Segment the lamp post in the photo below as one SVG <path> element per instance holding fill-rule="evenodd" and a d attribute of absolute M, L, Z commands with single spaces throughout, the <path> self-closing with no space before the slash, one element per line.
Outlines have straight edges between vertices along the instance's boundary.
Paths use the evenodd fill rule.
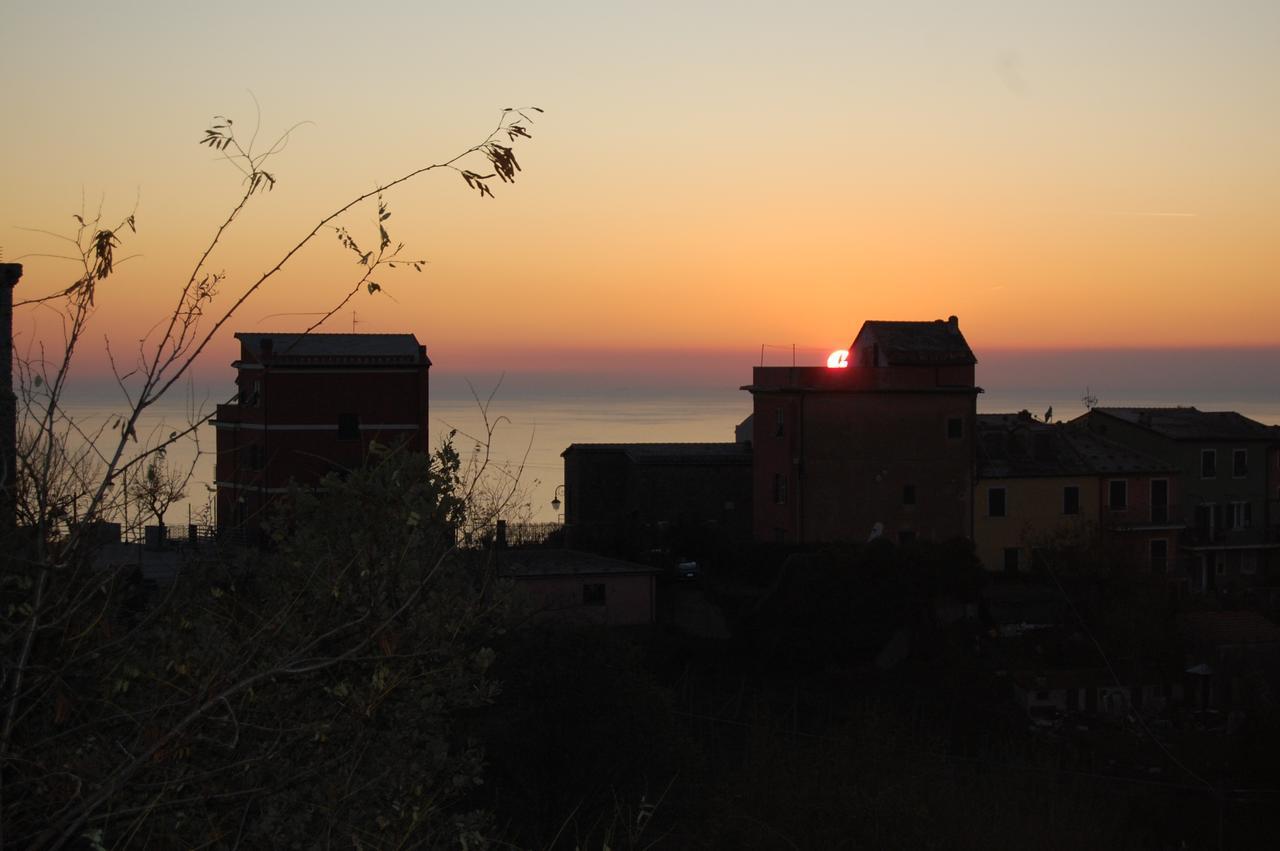
<path fill-rule="evenodd" d="M 560 496 L 565 490 L 565 484 L 560 484 L 555 489 L 551 503 L 553 511 L 557 512 L 559 520 L 563 523 L 563 514 L 558 513 L 560 508 L 562 504 Z"/>

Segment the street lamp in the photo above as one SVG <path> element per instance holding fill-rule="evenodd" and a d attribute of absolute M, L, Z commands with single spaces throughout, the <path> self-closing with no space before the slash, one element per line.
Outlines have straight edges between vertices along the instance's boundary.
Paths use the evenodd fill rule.
<path fill-rule="evenodd" d="M 560 498 L 560 494 L 563 493 L 565 486 L 562 484 L 557 486 L 553 494 L 553 498 L 551 502 L 551 505 L 554 511 L 558 512 L 562 503 Z"/>

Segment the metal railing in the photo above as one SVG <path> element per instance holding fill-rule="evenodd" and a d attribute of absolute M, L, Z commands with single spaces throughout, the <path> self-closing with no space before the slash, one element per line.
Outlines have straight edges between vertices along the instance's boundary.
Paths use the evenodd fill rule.
<path fill-rule="evenodd" d="M 563 546 L 563 534 L 564 524 L 557 522 L 541 522 L 539 523 L 509 523 L 505 525 L 505 542 L 507 547 L 512 548 L 547 547 Z"/>

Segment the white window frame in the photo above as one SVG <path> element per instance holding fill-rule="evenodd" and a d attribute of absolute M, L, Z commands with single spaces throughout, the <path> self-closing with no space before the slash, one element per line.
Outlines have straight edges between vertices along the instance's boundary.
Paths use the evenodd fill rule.
<path fill-rule="evenodd" d="M 1200 474 L 1201 479 L 1217 479 L 1216 449 L 1201 449 Z M 1205 475 L 1205 462 L 1206 458 L 1212 459 L 1211 464 L 1213 468 L 1212 475 Z"/>
<path fill-rule="evenodd" d="M 1242 479 L 1247 478 L 1249 474 L 1248 453 L 1248 448 L 1236 448 L 1232 450 L 1232 478 L 1237 479 Z M 1237 458 L 1241 457 L 1242 455 L 1244 459 L 1244 472 L 1240 474 L 1236 474 L 1237 462 Z"/>
<path fill-rule="evenodd" d="M 1169 499 L 1170 491 L 1170 480 L 1167 478 L 1153 478 L 1149 480 L 1149 512 L 1153 523 L 1158 522 L 1169 522 L 1171 511 L 1171 507 Z M 1154 487 L 1157 482 L 1163 482 L 1165 487 L 1165 501 L 1161 504 L 1157 504 L 1154 495 Z M 1164 509 L 1164 521 L 1157 521 L 1155 515 L 1158 505 Z"/>

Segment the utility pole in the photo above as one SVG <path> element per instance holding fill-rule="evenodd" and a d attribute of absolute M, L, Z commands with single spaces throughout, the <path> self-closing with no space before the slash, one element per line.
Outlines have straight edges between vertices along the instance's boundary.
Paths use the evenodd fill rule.
<path fill-rule="evenodd" d="M 0 347 L 3 351 L 3 380 L 0 384 L 0 538 L 8 537 L 16 528 L 16 436 L 17 400 L 14 392 L 12 355 L 13 291 L 23 273 L 23 265 L 15 263 L 0 263 Z"/>

